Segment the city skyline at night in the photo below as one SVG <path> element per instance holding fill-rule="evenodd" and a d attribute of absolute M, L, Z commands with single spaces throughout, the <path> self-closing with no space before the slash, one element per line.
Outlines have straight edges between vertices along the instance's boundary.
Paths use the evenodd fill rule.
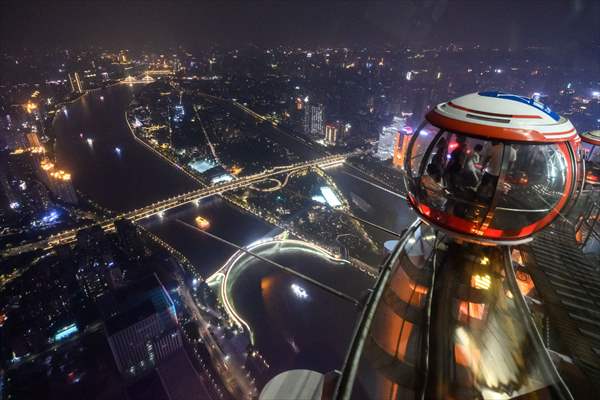
<path fill-rule="evenodd" d="M 0 10 L 0 399 L 206 400 L 493 399 L 586 399 L 600 387 L 600 84 L 600 3 L 592 0 L 522 2 L 424 1 L 364 1 L 167 2 L 154 1 L 2 2 Z"/>

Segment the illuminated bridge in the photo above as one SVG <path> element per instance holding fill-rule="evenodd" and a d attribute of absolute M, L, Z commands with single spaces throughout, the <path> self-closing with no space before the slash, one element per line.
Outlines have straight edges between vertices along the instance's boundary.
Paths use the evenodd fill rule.
<path fill-rule="evenodd" d="M 328 168 L 343 164 L 345 160 L 350 154 L 332 155 L 304 162 L 284 166 L 280 166 L 252 175 L 202 188 L 159 201 L 138 209 L 122 213 L 94 224 L 99 225 L 106 231 L 111 231 L 115 229 L 114 224 L 116 220 L 124 218 L 135 222 L 180 206 L 187 203 L 196 202 L 203 198 L 246 187 L 271 178 L 275 176 L 313 167 Z M 6 257 L 16 255 L 31 251 L 50 248 L 59 245 L 72 243 L 75 239 L 77 232 L 93 225 L 87 225 L 62 232 L 41 240 L 7 249 L 2 254 Z"/>
<path fill-rule="evenodd" d="M 122 82 L 120 83 L 129 84 L 137 84 L 139 83 L 146 84 L 155 82 L 155 79 L 147 73 L 137 76 L 138 77 L 128 76 L 120 81 Z"/>

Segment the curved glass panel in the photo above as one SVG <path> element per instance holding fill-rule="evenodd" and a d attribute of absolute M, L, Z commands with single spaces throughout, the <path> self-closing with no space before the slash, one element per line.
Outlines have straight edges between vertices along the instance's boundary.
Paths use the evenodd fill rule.
<path fill-rule="evenodd" d="M 440 129 L 428 123 L 427 123 L 418 130 L 414 135 L 415 137 L 411 143 L 407 157 L 407 170 L 412 177 L 415 177 L 419 175 L 419 170 L 422 160 L 426 153 L 431 143 L 436 137 Z"/>
<path fill-rule="evenodd" d="M 600 185 L 600 146 L 596 146 L 582 141 L 582 147 L 583 147 L 586 170 L 586 183 L 591 184 L 596 184 Z"/>
<path fill-rule="evenodd" d="M 526 237 L 537 230 L 535 224 L 564 205 L 560 202 L 571 188 L 566 186 L 574 179 L 567 144 L 530 144 L 508 143 L 445 131 L 436 136 L 425 151 L 419 146 L 419 154 L 412 157 L 410 188 L 418 209 L 424 217 L 441 226 L 454 231 L 495 239 Z"/>
<path fill-rule="evenodd" d="M 545 145 L 527 144 L 509 144 L 504 147 L 503 174 L 497 189 L 496 202 L 491 228 L 512 232 L 516 232 L 540 220 L 550 213 L 558 204 L 567 189 L 567 174 L 573 173 L 568 163 L 562 145 L 550 144 Z"/>

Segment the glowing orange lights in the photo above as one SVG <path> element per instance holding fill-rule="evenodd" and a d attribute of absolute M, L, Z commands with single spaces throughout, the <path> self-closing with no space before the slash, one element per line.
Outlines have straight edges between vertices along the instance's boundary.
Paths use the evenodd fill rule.
<path fill-rule="evenodd" d="M 487 290 L 490 288 L 492 281 L 490 275 L 486 274 L 474 274 L 471 278 L 471 287 L 473 287 L 477 289 Z"/>
<path fill-rule="evenodd" d="M 56 179 L 60 180 L 67 181 L 71 180 L 71 174 L 66 172 L 62 170 L 58 170 L 50 173 L 51 176 Z"/>
<path fill-rule="evenodd" d="M 33 110 L 37 109 L 37 105 L 34 103 L 28 102 L 25 106 L 26 109 L 28 113 L 32 113 Z"/>
<path fill-rule="evenodd" d="M 201 216 L 197 216 L 195 219 L 195 222 L 197 226 L 201 229 L 208 229 L 210 226 L 210 222 L 206 219 Z"/>
<path fill-rule="evenodd" d="M 65 181 L 71 181 L 71 174 L 66 172 L 62 170 L 55 169 L 55 164 L 46 159 L 41 161 L 40 166 L 43 170 L 48 172 L 49 176 L 55 179 Z"/>
<path fill-rule="evenodd" d="M 460 315 L 459 316 L 459 320 L 463 321 L 467 318 L 474 318 L 479 320 L 483 319 L 485 312 L 486 304 L 474 303 L 465 301 L 461 301 L 459 308 Z"/>
<path fill-rule="evenodd" d="M 522 295 L 525 296 L 529 296 L 534 289 L 535 289 L 535 285 L 530 275 L 523 271 L 516 271 L 517 284 Z"/>
<path fill-rule="evenodd" d="M 26 148 L 19 147 L 13 150 L 10 154 L 13 155 L 17 155 L 22 154 L 26 152 L 30 152 L 36 154 L 41 154 L 45 153 L 45 148 L 41 146 L 35 146 Z"/>
<path fill-rule="evenodd" d="M 54 169 L 54 164 L 48 160 L 42 160 L 40 165 L 43 170 L 45 171 L 49 171 L 53 169 Z"/>
<path fill-rule="evenodd" d="M 243 168 L 238 166 L 234 166 L 236 165 L 232 166 L 230 170 L 231 174 L 236 175 L 236 176 L 240 174 L 242 172 Z"/>

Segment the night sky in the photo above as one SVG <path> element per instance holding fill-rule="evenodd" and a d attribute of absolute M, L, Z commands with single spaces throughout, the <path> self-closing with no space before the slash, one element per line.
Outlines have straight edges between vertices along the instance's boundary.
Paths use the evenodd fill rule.
<path fill-rule="evenodd" d="M 116 48 L 150 46 L 157 49 L 179 45 L 198 47 L 214 44 L 234 46 L 250 43 L 262 46 L 285 44 L 301 46 L 366 46 L 389 45 L 396 47 L 437 45 L 452 42 L 463 44 L 479 43 L 486 47 L 517 48 L 532 45 L 555 45 L 564 49 L 574 45 L 583 46 L 600 42 L 600 0 L 484 0 L 404 0 L 373 2 L 349 1 L 344 2 L 306 1 L 217 2 L 207 1 L 158 2 L 154 1 L 85 1 L 69 2 L 21 0 L 17 2 L 0 2 L 0 45 L 6 49 L 24 47 L 85 47 L 96 45 Z"/>

